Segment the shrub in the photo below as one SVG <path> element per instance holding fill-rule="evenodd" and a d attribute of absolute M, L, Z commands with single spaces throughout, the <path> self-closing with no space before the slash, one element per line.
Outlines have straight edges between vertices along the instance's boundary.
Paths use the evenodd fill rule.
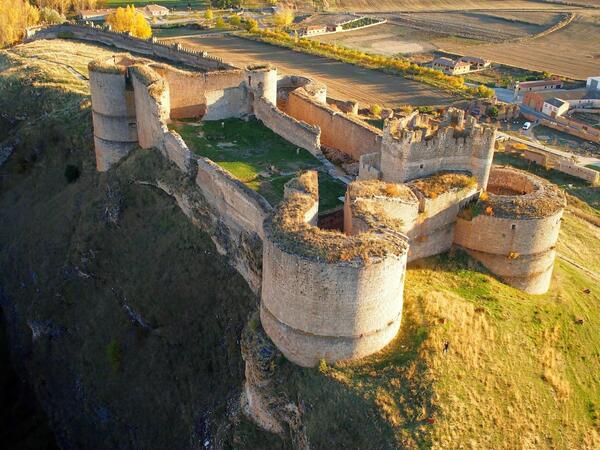
<path fill-rule="evenodd" d="M 216 19 L 215 25 L 216 27 L 221 29 L 226 27 L 224 19 L 220 17 Z"/>
<path fill-rule="evenodd" d="M 325 374 L 328 372 L 329 368 L 327 363 L 325 359 L 323 358 L 319 360 L 319 362 L 318 369 L 321 374 Z"/>
<path fill-rule="evenodd" d="M 117 340 L 113 339 L 109 343 L 106 348 L 106 356 L 109 363 L 113 371 L 114 372 L 118 372 L 121 366 L 123 354 L 122 348 L 120 344 Z"/>
<path fill-rule="evenodd" d="M 258 29 L 258 22 L 255 20 L 251 18 L 247 18 L 244 24 L 244 27 L 247 31 L 252 32 Z"/>
<path fill-rule="evenodd" d="M 380 117 L 382 111 L 382 107 L 381 106 L 377 104 L 374 104 L 370 106 L 370 111 L 372 115 L 376 117 Z"/>
<path fill-rule="evenodd" d="M 214 16 L 213 11 L 211 9 L 207 9 L 204 14 L 204 18 L 208 20 L 212 20 Z"/>
<path fill-rule="evenodd" d="M 68 183 L 74 183 L 80 176 L 80 170 L 78 166 L 69 164 L 65 167 L 64 175 Z"/>
<path fill-rule="evenodd" d="M 487 109 L 487 114 L 490 118 L 495 119 L 497 119 L 499 111 L 497 107 L 493 106 L 492 106 Z"/>
<path fill-rule="evenodd" d="M 230 25 L 234 26 L 235 27 L 239 27 L 241 24 L 241 20 L 239 16 L 235 15 L 234 15 L 230 17 L 228 21 Z"/>

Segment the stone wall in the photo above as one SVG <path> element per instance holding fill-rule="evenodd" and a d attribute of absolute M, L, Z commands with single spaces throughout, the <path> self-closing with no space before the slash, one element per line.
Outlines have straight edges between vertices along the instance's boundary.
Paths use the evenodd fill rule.
<path fill-rule="evenodd" d="M 285 111 L 291 116 L 297 119 L 321 127 L 321 144 L 342 151 L 357 161 L 361 155 L 380 151 L 382 131 L 338 111 L 316 100 L 301 89 L 299 89 L 290 93 Z"/>
<path fill-rule="evenodd" d="M 454 241 L 506 283 L 532 294 L 541 294 L 546 292 L 549 288 L 555 255 L 555 246 L 558 238 L 565 200 L 564 195 L 544 181 L 532 175 L 515 169 L 503 168 L 493 168 L 489 185 L 526 193 L 522 195 L 501 195 L 489 194 L 489 200 L 480 207 L 484 210 L 476 215 L 464 215 L 458 218 Z M 506 211 L 500 212 L 502 206 Z"/>
<path fill-rule="evenodd" d="M 433 198 L 427 198 L 418 189 L 412 188 L 419 200 L 419 214 L 414 224 L 407 232 L 410 242 L 408 262 L 422 258 L 442 253 L 449 250 L 452 246 L 454 239 L 454 233 L 457 216 L 461 208 L 476 196 L 479 191 L 475 186 L 461 189 L 451 189 Z"/>
<path fill-rule="evenodd" d="M 164 135 L 168 130 L 166 125 L 169 119 L 170 106 L 169 103 L 169 91 L 168 84 L 152 69 L 146 66 L 135 65 L 128 69 L 131 78 L 133 87 L 136 111 L 137 132 L 140 147 L 145 148 L 163 148 Z"/>
<path fill-rule="evenodd" d="M 254 100 L 254 113 L 257 119 L 261 121 L 269 128 L 279 135 L 293 144 L 305 149 L 315 155 L 320 154 L 320 132 L 319 128 L 297 120 L 281 111 L 273 104 L 261 97 Z"/>
<path fill-rule="evenodd" d="M 206 52 L 186 49 L 179 44 L 163 44 L 154 39 L 145 40 L 133 37 L 126 33 L 120 33 L 108 31 L 99 27 L 65 24 L 46 27 L 39 30 L 28 40 L 58 38 L 83 40 L 115 47 L 120 49 L 154 58 L 164 59 L 173 63 L 182 64 L 202 70 L 207 71 L 236 69 L 234 66 L 224 63 L 221 59 L 207 55 Z"/>
<path fill-rule="evenodd" d="M 493 157 L 495 137 L 495 128 L 477 125 L 474 118 L 468 117 L 463 123 L 459 120 L 458 126 L 447 125 L 443 124 L 437 129 L 428 130 L 420 128 L 397 128 L 397 123 L 393 122 L 388 124 L 385 129 L 381 149 L 380 172 L 383 180 L 391 182 L 404 182 L 434 174 L 441 171 L 468 171 L 477 179 L 480 186 L 485 189 Z"/>
<path fill-rule="evenodd" d="M 596 170 L 576 164 L 570 161 L 565 159 L 559 160 L 557 169 L 562 172 L 576 177 L 590 182 L 595 185 L 600 184 L 600 172 Z"/>

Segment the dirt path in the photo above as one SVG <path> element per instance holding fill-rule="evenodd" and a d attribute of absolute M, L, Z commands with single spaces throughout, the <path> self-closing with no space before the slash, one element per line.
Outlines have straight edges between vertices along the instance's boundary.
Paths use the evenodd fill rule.
<path fill-rule="evenodd" d="M 276 66 L 281 74 L 301 74 L 315 79 L 326 84 L 330 96 L 342 99 L 354 99 L 364 104 L 378 103 L 389 106 L 399 106 L 405 104 L 418 105 L 439 105 L 452 103 L 456 98 L 445 92 L 414 81 L 332 60 L 296 52 L 287 49 L 228 35 L 213 35 L 199 37 L 171 38 L 183 43 L 187 47 L 196 47 L 235 65 L 242 67 L 248 64 L 269 62 Z"/>

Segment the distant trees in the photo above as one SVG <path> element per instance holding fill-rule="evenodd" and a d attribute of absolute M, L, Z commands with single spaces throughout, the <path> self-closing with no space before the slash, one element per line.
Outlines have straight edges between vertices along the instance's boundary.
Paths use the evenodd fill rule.
<path fill-rule="evenodd" d="M 39 11 L 36 7 L 31 5 L 27 0 L 0 0 L 0 47 L 10 45 L 20 40 L 23 36 L 27 27 L 35 25 L 39 22 L 40 16 Z"/>
<path fill-rule="evenodd" d="M 32 2 L 40 8 L 47 7 L 53 9 L 57 11 L 63 15 L 71 11 L 77 12 L 81 10 L 90 9 L 96 8 L 97 4 L 97 0 L 32 0 Z"/>
<path fill-rule="evenodd" d="M 65 16 L 61 14 L 56 10 L 49 7 L 43 7 L 39 9 L 40 17 L 40 22 L 48 24 L 57 24 L 65 22 L 66 20 Z"/>
<path fill-rule="evenodd" d="M 244 27 L 247 31 L 252 32 L 258 29 L 258 23 L 255 19 L 249 18 L 244 21 Z"/>
<path fill-rule="evenodd" d="M 233 15 L 228 19 L 229 24 L 235 27 L 239 27 L 241 24 L 241 18 L 237 15 Z"/>
<path fill-rule="evenodd" d="M 211 9 L 207 9 L 204 13 L 204 18 L 207 20 L 212 20 L 214 16 L 213 11 Z"/>
<path fill-rule="evenodd" d="M 114 31 L 125 32 L 129 32 L 134 36 L 144 39 L 149 39 L 152 35 L 152 31 L 150 26 L 142 13 L 137 11 L 133 5 L 130 5 L 125 8 L 118 8 L 107 16 L 106 21 Z"/>
<path fill-rule="evenodd" d="M 234 8 L 238 8 L 242 6 L 242 0 L 212 0 L 211 3 L 212 6 L 215 6 L 221 9 Z"/>

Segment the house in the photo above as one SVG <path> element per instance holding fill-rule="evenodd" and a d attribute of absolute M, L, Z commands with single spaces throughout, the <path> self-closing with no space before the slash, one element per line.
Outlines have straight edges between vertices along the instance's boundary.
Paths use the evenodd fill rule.
<path fill-rule="evenodd" d="M 460 62 L 464 62 L 470 64 L 470 71 L 474 71 L 483 70 L 491 66 L 491 61 L 482 58 L 469 56 L 464 56 L 459 59 Z"/>
<path fill-rule="evenodd" d="M 541 112 L 544 108 L 544 103 L 555 97 L 568 103 L 570 108 L 590 108 L 599 107 L 600 103 L 600 92 L 588 92 L 587 89 L 555 89 L 557 90 L 548 91 L 526 92 L 523 96 L 523 104 L 536 111 Z"/>
<path fill-rule="evenodd" d="M 163 6 L 154 4 L 150 4 L 142 8 L 142 12 L 146 17 L 151 18 L 158 18 L 163 17 L 169 14 L 170 10 Z"/>
<path fill-rule="evenodd" d="M 434 60 L 431 64 L 432 68 L 443 72 L 448 75 L 457 75 L 464 74 L 470 72 L 471 68 L 470 64 L 466 62 L 460 61 L 455 61 L 449 58 L 441 57 Z"/>
<path fill-rule="evenodd" d="M 588 77 L 587 80 L 586 85 L 586 89 L 591 92 L 592 91 L 600 91 L 600 76 L 595 76 L 597 77 Z"/>
<path fill-rule="evenodd" d="M 543 103 L 542 109 L 542 113 L 548 116 L 553 117 L 557 117 L 562 115 L 568 111 L 569 107 L 569 103 L 556 97 L 554 97 L 547 100 Z"/>
<path fill-rule="evenodd" d="M 302 37 L 307 36 L 312 36 L 322 34 L 327 32 L 327 26 L 325 25 L 309 25 L 298 29 L 298 36 Z"/>
<path fill-rule="evenodd" d="M 515 84 L 514 93 L 515 98 L 522 93 L 530 92 L 535 91 L 540 91 L 556 89 L 561 89 L 563 86 L 563 81 L 558 78 L 552 78 L 550 79 L 540 80 L 520 82 L 518 80 Z"/>
<path fill-rule="evenodd" d="M 78 15 L 79 19 L 83 21 L 98 22 L 102 22 L 106 20 L 106 17 L 113 11 L 110 9 L 91 9 L 89 10 L 81 10 Z"/>

